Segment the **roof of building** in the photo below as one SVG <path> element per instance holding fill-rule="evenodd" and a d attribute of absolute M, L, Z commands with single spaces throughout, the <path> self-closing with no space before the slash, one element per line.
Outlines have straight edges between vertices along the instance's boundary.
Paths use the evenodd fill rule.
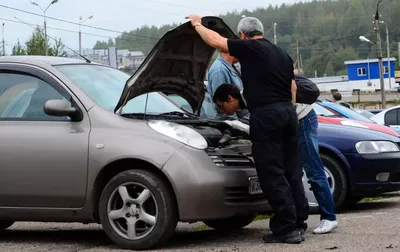
<path fill-rule="evenodd" d="M 369 63 L 367 62 L 371 63 L 375 63 L 380 61 L 376 58 L 372 59 L 356 60 L 344 61 L 345 65 L 356 64 Z M 396 58 L 392 57 L 391 59 L 390 57 L 390 61 L 396 61 Z M 386 61 L 387 61 L 387 58 L 384 58 L 381 60 Z"/>

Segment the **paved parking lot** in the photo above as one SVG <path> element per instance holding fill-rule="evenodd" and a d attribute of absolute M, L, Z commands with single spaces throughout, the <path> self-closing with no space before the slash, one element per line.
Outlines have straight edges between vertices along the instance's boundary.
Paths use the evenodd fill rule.
<path fill-rule="evenodd" d="M 396 194 L 393 198 L 367 203 L 361 203 L 349 211 L 339 214 L 340 228 L 334 233 L 326 235 L 313 235 L 309 229 L 306 235 L 306 241 L 299 245 L 277 245 L 265 244 L 261 243 L 261 237 L 268 226 L 267 220 L 256 221 L 244 229 L 231 234 L 224 234 L 218 233 L 213 230 L 204 230 L 204 226 L 200 224 L 180 224 L 175 235 L 166 247 L 156 251 L 197 251 L 204 252 L 208 251 L 217 252 L 242 251 L 250 252 L 261 251 L 305 251 L 309 252 L 334 251 L 400 251 L 400 194 Z M 116 248 L 108 239 L 102 231 L 99 225 L 65 224 L 61 223 L 23 223 L 17 223 L 9 230 L 0 234 L 0 251 L 21 252 L 42 252 L 46 251 L 69 252 L 116 252 L 123 251 Z M 314 215 L 308 220 L 312 229 L 318 222 L 318 216 Z"/>

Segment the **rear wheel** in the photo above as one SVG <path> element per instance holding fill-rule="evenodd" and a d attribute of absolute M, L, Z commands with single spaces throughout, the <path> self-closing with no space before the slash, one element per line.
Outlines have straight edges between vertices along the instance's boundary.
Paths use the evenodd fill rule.
<path fill-rule="evenodd" d="M 15 223 L 14 221 L 0 220 L 0 231 L 4 230 L 10 227 Z"/>
<path fill-rule="evenodd" d="M 174 233 L 178 220 L 178 213 L 173 192 L 167 185 L 165 181 L 158 176 L 150 172 L 141 170 L 129 170 L 121 173 L 112 178 L 103 190 L 99 204 L 99 210 L 101 222 L 104 230 L 108 237 L 121 248 L 135 250 L 149 249 L 160 245 L 168 240 Z"/>
<path fill-rule="evenodd" d="M 255 214 L 253 215 L 244 216 L 230 217 L 232 218 L 214 220 L 204 221 L 204 225 L 205 224 L 210 227 L 217 230 L 230 231 L 240 229 L 248 225 L 253 222 L 257 215 Z"/>

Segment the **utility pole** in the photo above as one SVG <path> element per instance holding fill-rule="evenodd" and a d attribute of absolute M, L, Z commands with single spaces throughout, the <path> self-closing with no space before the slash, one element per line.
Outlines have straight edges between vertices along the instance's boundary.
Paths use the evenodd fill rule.
<path fill-rule="evenodd" d="M 58 0 L 52 0 L 50 4 L 48 5 L 46 9 L 44 9 L 40 6 L 34 1 L 31 0 L 30 3 L 38 7 L 43 11 L 44 23 L 45 41 L 45 54 L 47 57 L 48 53 L 48 44 L 47 31 L 46 16 L 46 12 L 49 8 L 52 5 L 58 2 Z"/>
<path fill-rule="evenodd" d="M 388 27 L 386 23 L 385 22 L 386 28 L 386 36 L 387 50 L 388 64 L 389 80 L 389 85 L 390 89 L 392 88 L 391 81 L 391 69 L 390 52 L 389 35 Z"/>
<path fill-rule="evenodd" d="M 81 24 L 85 22 L 86 20 L 94 18 L 93 17 L 93 15 L 92 15 L 87 18 L 83 20 L 82 17 L 82 15 L 79 19 L 79 54 L 82 55 L 82 43 L 81 28 Z"/>
<path fill-rule="evenodd" d="M 385 91 L 383 71 L 382 55 L 382 51 L 381 38 L 380 31 L 379 10 L 378 12 L 379 5 L 382 0 L 380 0 L 377 5 L 377 7 L 375 17 L 375 30 L 377 38 L 377 55 L 379 62 L 380 81 L 381 91 L 382 109 L 386 109 L 386 102 Z"/>
<path fill-rule="evenodd" d="M 389 32 L 387 23 L 384 21 L 380 21 L 380 23 L 385 24 L 386 30 L 386 40 L 387 50 L 387 54 L 388 70 L 389 82 L 389 86 L 390 90 L 392 88 L 391 83 L 391 68 L 390 55 L 390 51 L 389 36 Z"/>
<path fill-rule="evenodd" d="M 300 72 L 300 65 L 299 67 L 300 63 L 299 50 L 299 45 L 298 40 L 296 40 L 297 54 L 297 58 L 296 63 L 297 61 L 297 67 L 299 74 Z"/>
<path fill-rule="evenodd" d="M 398 56 L 399 60 L 398 58 L 399 62 L 399 67 L 400 65 L 400 42 L 398 42 L 398 52 L 399 58 Z"/>
<path fill-rule="evenodd" d="M 277 40 L 276 29 L 277 23 L 274 23 L 274 44 L 277 44 Z"/>
<path fill-rule="evenodd" d="M 3 56 L 5 56 L 5 44 L 4 33 L 4 29 L 5 23 L 3 23 L 2 26 L 2 45 L 3 49 L 2 47 L 3 51 Z"/>

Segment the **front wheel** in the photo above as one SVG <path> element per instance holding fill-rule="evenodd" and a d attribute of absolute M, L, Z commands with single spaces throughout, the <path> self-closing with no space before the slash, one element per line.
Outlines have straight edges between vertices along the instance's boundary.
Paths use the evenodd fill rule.
<path fill-rule="evenodd" d="M 204 221 L 204 224 L 212 228 L 217 230 L 230 231 L 240 229 L 248 225 L 253 222 L 257 215 L 253 214 L 254 215 L 243 216 L 233 217 L 225 219 L 220 219 L 214 220 Z"/>
<path fill-rule="evenodd" d="M 340 208 L 343 204 L 347 196 L 348 192 L 348 183 L 347 176 L 341 165 L 333 158 L 328 155 L 324 154 L 320 154 L 320 157 L 325 169 L 327 175 L 328 181 L 335 204 L 336 208 Z"/>
<path fill-rule="evenodd" d="M 173 192 L 167 185 L 165 181 L 158 176 L 150 172 L 142 170 L 130 170 L 121 173 L 112 178 L 108 183 L 102 192 L 99 204 L 99 212 L 102 225 L 105 232 L 110 239 L 119 247 L 124 249 L 139 250 L 152 248 L 160 245 L 168 240 L 174 233 L 178 220 L 178 213 Z"/>

